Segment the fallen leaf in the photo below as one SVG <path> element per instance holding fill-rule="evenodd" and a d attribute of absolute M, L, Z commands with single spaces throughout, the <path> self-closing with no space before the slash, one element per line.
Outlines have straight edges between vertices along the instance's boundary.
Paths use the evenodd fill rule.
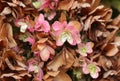
<path fill-rule="evenodd" d="M 72 81 L 72 80 L 69 76 L 69 75 L 63 72 L 61 72 L 52 80 L 55 81 Z"/>
<path fill-rule="evenodd" d="M 70 10 L 71 6 L 72 7 L 74 0 L 64 0 L 60 2 L 58 8 L 60 10 L 68 10 L 66 11 Z"/>
<path fill-rule="evenodd" d="M 70 51 L 72 52 L 68 51 L 66 48 L 62 48 L 64 49 L 58 54 L 57 55 L 52 61 L 48 63 L 47 68 L 50 70 L 55 71 L 59 71 L 57 70 L 61 67 L 65 69 L 66 69 L 70 68 L 73 64 L 75 60 L 74 59 L 74 52 Z"/>
<path fill-rule="evenodd" d="M 111 57 L 111 56 L 115 56 L 118 52 L 119 51 L 118 47 L 112 44 L 108 44 L 104 49 L 105 53 L 106 51 L 105 55 Z"/>

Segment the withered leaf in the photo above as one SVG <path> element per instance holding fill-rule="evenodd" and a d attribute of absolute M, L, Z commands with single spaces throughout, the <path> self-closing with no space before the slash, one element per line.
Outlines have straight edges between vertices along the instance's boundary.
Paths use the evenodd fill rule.
<path fill-rule="evenodd" d="M 48 71 L 47 74 L 49 74 L 49 75 L 54 77 L 58 75 L 60 71 Z"/>
<path fill-rule="evenodd" d="M 76 30 L 81 31 L 82 30 L 82 26 L 80 22 L 73 20 L 75 21 L 71 21 L 68 23 L 75 27 Z"/>
<path fill-rule="evenodd" d="M 13 37 L 13 33 L 12 26 L 8 23 L 4 23 L 2 27 L 4 29 L 0 32 L 3 34 L 0 34 L 4 36 L 4 38 L 7 38 L 8 46 L 10 48 L 15 47 L 17 44 L 15 41 Z"/>
<path fill-rule="evenodd" d="M 11 13 L 11 9 L 9 7 L 5 7 L 1 13 L 0 14 L 1 15 L 7 15 Z"/>
<path fill-rule="evenodd" d="M 111 75 L 112 76 L 113 75 L 117 75 L 118 72 L 114 70 L 110 70 L 106 72 L 105 72 L 103 76 L 103 78 L 106 78 Z"/>
<path fill-rule="evenodd" d="M 15 68 L 9 60 L 8 58 L 5 58 L 5 61 L 7 65 L 11 70 L 15 70 Z"/>
<path fill-rule="evenodd" d="M 74 56 L 72 55 L 74 55 L 72 51 L 72 53 L 65 48 L 63 48 L 63 49 L 52 61 L 48 63 L 47 67 L 49 70 L 58 71 L 59 68 L 62 67 L 65 69 L 69 68 L 70 67 L 71 67 L 75 60 L 74 61 Z"/>
<path fill-rule="evenodd" d="M 118 52 L 119 51 L 118 47 L 112 44 L 107 44 L 107 45 L 104 49 L 106 52 L 106 54 L 104 55 L 109 56 L 115 56 Z"/>
<path fill-rule="evenodd" d="M 67 21 L 66 20 L 66 16 L 64 12 L 62 12 L 60 17 L 59 20 L 61 22 Z"/>
<path fill-rule="evenodd" d="M 72 7 L 74 0 L 64 0 L 60 2 L 58 8 L 58 9 L 63 10 L 67 10 L 67 11 Z"/>
<path fill-rule="evenodd" d="M 69 76 L 69 75 L 63 72 L 61 72 L 52 80 L 55 81 L 72 81 L 72 80 Z"/>
<path fill-rule="evenodd" d="M 101 55 L 100 57 L 99 55 L 99 59 L 98 62 L 99 66 L 100 66 L 106 71 L 112 67 L 113 65 L 112 61 L 111 60 L 106 58 L 106 57 Z"/>
<path fill-rule="evenodd" d="M 6 74 L 2 74 L 0 78 L 9 77 L 15 74 L 13 73 L 8 73 Z"/>

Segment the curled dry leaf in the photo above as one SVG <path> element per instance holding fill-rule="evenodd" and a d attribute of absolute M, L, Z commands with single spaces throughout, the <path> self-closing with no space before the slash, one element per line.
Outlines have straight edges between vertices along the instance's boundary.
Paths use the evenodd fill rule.
<path fill-rule="evenodd" d="M 70 10 L 71 6 L 72 7 L 74 0 L 64 0 L 60 2 L 58 8 L 60 10 L 68 10 L 66 11 Z"/>
<path fill-rule="evenodd" d="M 120 29 L 120 15 L 117 16 L 117 17 L 113 19 L 112 24 L 113 25 L 115 25 L 119 27 Z"/>
<path fill-rule="evenodd" d="M 61 22 L 62 22 L 66 21 L 66 17 L 65 13 L 62 12 L 60 17 L 59 20 Z"/>
<path fill-rule="evenodd" d="M 109 76 L 117 75 L 118 72 L 114 70 L 110 70 L 106 72 L 105 72 L 103 76 L 103 78 L 107 78 Z"/>
<path fill-rule="evenodd" d="M 100 66 L 106 71 L 112 67 L 113 65 L 112 61 L 104 56 L 100 56 L 98 62 L 99 66 Z"/>
<path fill-rule="evenodd" d="M 110 34 L 110 35 L 106 37 L 105 42 L 102 46 L 101 49 L 102 51 L 110 41 L 113 40 L 113 39 L 115 36 L 119 28 L 115 26 L 109 25 L 106 27 L 109 29 L 113 29 L 112 33 L 111 31 Z"/>
<path fill-rule="evenodd" d="M 69 76 L 69 75 L 63 72 L 61 72 L 52 80 L 55 81 L 72 81 L 72 80 Z"/>
<path fill-rule="evenodd" d="M 25 65 L 24 65 L 23 61 L 25 59 L 23 59 L 21 55 L 21 57 L 17 55 L 16 54 L 14 51 L 9 49 L 10 50 L 5 50 L 7 51 L 3 52 L 4 55 L 0 58 L 2 58 L 1 63 L 2 61 L 2 65 L 0 65 L 1 73 L 1 79 L 4 81 L 4 78 L 5 80 L 6 81 L 8 81 L 6 79 L 8 79 L 9 77 L 10 81 L 12 80 L 10 79 L 15 80 L 20 80 L 24 78 L 25 77 L 31 77 L 31 76 L 28 72 Z M 20 60 L 17 59 L 22 59 L 22 61 Z"/>
<path fill-rule="evenodd" d="M 11 9 L 9 7 L 5 7 L 1 13 L 0 14 L 1 15 L 6 15 L 11 14 Z"/>
<path fill-rule="evenodd" d="M 82 26 L 80 22 L 73 20 L 75 21 L 70 21 L 69 24 L 75 27 L 76 30 L 81 31 L 83 27 Z"/>
<path fill-rule="evenodd" d="M 73 64 L 75 59 L 74 58 L 74 54 L 72 54 L 73 52 L 72 53 L 70 52 L 65 48 L 63 48 L 63 50 L 58 54 L 57 55 L 52 61 L 48 63 L 47 68 L 50 70 L 55 71 L 59 71 L 57 70 L 61 68 L 59 67 L 62 67 L 66 69 L 70 68 Z"/>
<path fill-rule="evenodd" d="M 105 55 L 108 56 L 115 56 L 118 52 L 119 50 L 117 46 L 110 44 L 108 44 L 104 49 L 104 51 L 106 51 Z"/>

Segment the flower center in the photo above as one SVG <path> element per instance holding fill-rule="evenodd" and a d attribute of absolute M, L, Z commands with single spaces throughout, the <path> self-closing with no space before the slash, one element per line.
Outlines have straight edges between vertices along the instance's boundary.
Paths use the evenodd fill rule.
<path fill-rule="evenodd" d="M 71 38 L 71 34 L 67 31 L 66 31 L 62 32 L 62 33 L 60 37 L 62 42 L 63 42 L 67 41 L 65 40 L 70 41 L 72 37 Z"/>
<path fill-rule="evenodd" d="M 37 73 L 38 73 L 39 69 L 38 66 L 34 66 L 34 72 Z"/>
<path fill-rule="evenodd" d="M 82 47 L 81 50 L 82 53 L 86 53 L 87 51 L 88 50 L 84 47 Z"/>
<path fill-rule="evenodd" d="M 90 64 L 89 63 L 88 68 L 91 74 L 92 72 L 92 74 L 96 73 L 97 70 L 96 65 L 92 64 Z"/>

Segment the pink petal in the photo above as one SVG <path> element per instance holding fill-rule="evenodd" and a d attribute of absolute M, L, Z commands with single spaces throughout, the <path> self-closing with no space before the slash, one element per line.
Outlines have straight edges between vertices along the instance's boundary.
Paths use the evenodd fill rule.
<path fill-rule="evenodd" d="M 28 27 L 28 29 L 30 32 L 34 32 L 34 28 L 32 27 Z"/>
<path fill-rule="evenodd" d="M 33 65 L 29 65 L 28 70 L 29 72 L 33 72 L 34 70 L 34 66 Z"/>
<path fill-rule="evenodd" d="M 50 54 L 54 55 L 55 54 L 55 50 L 49 46 L 47 46 L 48 51 L 49 49 Z"/>
<path fill-rule="evenodd" d="M 44 21 L 44 15 L 42 14 L 40 14 L 38 18 L 38 19 L 37 23 L 38 22 Z"/>
<path fill-rule="evenodd" d="M 68 43 L 72 45 L 76 45 L 76 41 L 74 41 L 74 40 L 71 36 L 71 40 L 67 40 Z"/>
<path fill-rule="evenodd" d="M 14 21 L 14 23 L 17 27 L 21 26 L 19 24 L 19 22 L 24 22 L 24 19 L 18 19 Z"/>
<path fill-rule="evenodd" d="M 91 45 L 91 43 L 89 41 L 86 45 L 87 51 L 87 53 L 92 53 L 93 51 Z"/>
<path fill-rule="evenodd" d="M 50 26 L 48 22 L 46 21 L 45 21 L 42 23 L 43 27 L 42 25 L 41 30 L 45 32 L 49 32 L 50 30 Z"/>
<path fill-rule="evenodd" d="M 74 41 L 75 45 L 78 44 L 82 43 L 81 42 L 80 35 L 75 33 L 72 33 L 72 37 Z"/>
<path fill-rule="evenodd" d="M 43 76 L 43 72 L 41 68 L 39 66 L 39 71 L 37 75 L 37 79 L 40 81 L 42 81 Z"/>
<path fill-rule="evenodd" d="M 81 42 L 79 32 L 77 31 L 76 30 L 73 26 L 71 26 L 68 24 L 66 28 L 68 30 L 71 32 L 74 42 L 73 45 L 79 44 Z"/>
<path fill-rule="evenodd" d="M 35 43 L 35 39 L 30 37 L 26 38 L 25 41 L 26 41 L 33 45 Z"/>
<path fill-rule="evenodd" d="M 44 20 L 44 18 L 43 14 L 40 14 L 37 20 L 35 25 L 35 29 L 38 29 L 41 25 Z"/>
<path fill-rule="evenodd" d="M 86 57 L 87 55 L 87 53 L 84 53 L 80 52 L 80 56 L 81 55 Z"/>
<path fill-rule="evenodd" d="M 62 23 L 58 21 L 55 21 L 52 25 L 53 30 L 56 31 L 63 30 L 64 27 Z"/>
<path fill-rule="evenodd" d="M 57 12 L 54 12 L 49 15 L 51 16 L 48 16 L 48 20 L 51 20 L 55 17 L 56 13 Z"/>
<path fill-rule="evenodd" d="M 40 53 L 40 56 L 43 61 L 47 61 L 49 59 L 50 55 L 50 54 L 49 50 L 45 47 Z"/>
<path fill-rule="evenodd" d="M 57 47 L 58 46 L 62 46 L 64 43 L 64 41 L 63 43 L 59 37 L 57 41 L 56 42 Z"/>
<path fill-rule="evenodd" d="M 89 71 L 87 67 L 83 66 L 82 70 L 84 74 L 89 74 Z"/>
<path fill-rule="evenodd" d="M 43 3 L 42 4 L 39 10 L 41 10 L 47 7 L 49 7 L 47 6 L 51 3 L 49 2 L 48 4 L 48 1 L 51 1 L 49 0 L 42 0 L 44 1 L 37 0 Z"/>
<path fill-rule="evenodd" d="M 90 72 L 91 77 L 96 79 L 97 77 L 98 79 L 99 74 L 97 73 L 91 74 Z"/>
<path fill-rule="evenodd" d="M 101 70 L 97 65 L 97 71 L 100 72 Z"/>

